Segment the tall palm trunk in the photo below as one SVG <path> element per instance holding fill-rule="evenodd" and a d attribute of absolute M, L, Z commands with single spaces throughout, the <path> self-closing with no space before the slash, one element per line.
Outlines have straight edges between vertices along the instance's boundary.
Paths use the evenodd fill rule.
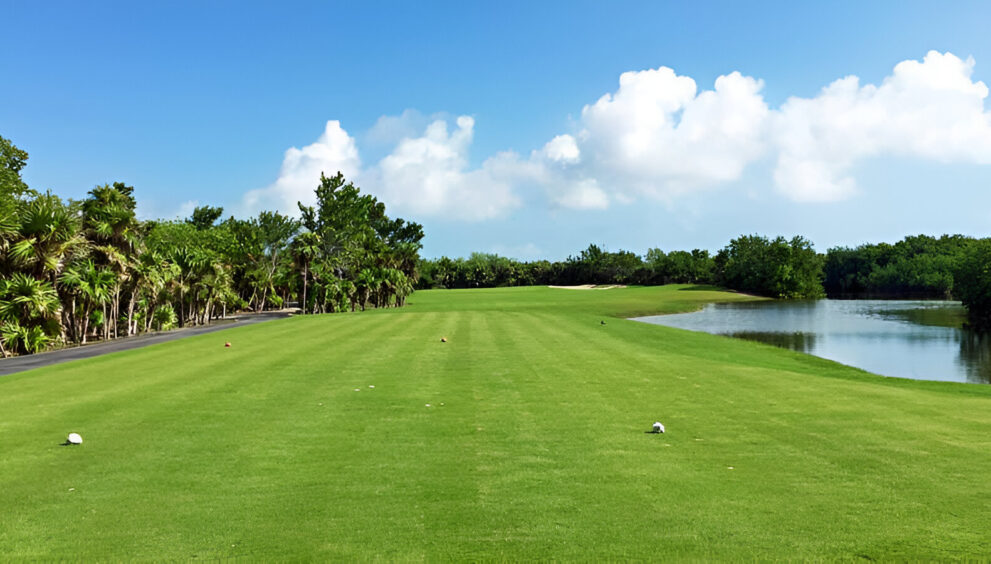
<path fill-rule="evenodd" d="M 127 335 L 130 336 L 136 334 L 136 322 L 134 318 L 134 309 L 136 302 L 137 288 L 134 288 L 131 293 L 128 309 L 127 324 Z"/>
<path fill-rule="evenodd" d="M 302 309 L 302 313 L 305 314 L 306 313 L 307 299 L 307 293 L 308 271 L 308 263 L 304 263 L 303 284 Z"/>
<path fill-rule="evenodd" d="M 89 317 L 89 312 L 87 307 L 83 307 L 83 314 L 84 312 L 82 323 L 82 337 L 81 344 L 86 344 L 87 340 L 88 333 Z"/>
<path fill-rule="evenodd" d="M 115 293 L 114 298 L 112 309 L 113 313 L 113 338 L 119 337 L 118 332 L 119 306 L 120 300 L 120 285 L 118 284 L 115 289 Z"/>
<path fill-rule="evenodd" d="M 71 329 L 71 341 L 79 341 L 78 327 L 79 325 L 76 314 L 76 297 L 74 294 L 71 301 L 71 312 L 69 316 L 69 326 Z"/>
<path fill-rule="evenodd" d="M 146 311 L 145 326 L 145 332 L 150 332 L 153 321 L 153 314 L 156 307 L 156 300 L 150 300 Z"/>

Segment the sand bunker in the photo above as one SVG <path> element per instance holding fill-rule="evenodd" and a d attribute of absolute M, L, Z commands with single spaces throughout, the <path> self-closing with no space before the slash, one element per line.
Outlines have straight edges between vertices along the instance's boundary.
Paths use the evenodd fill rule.
<path fill-rule="evenodd" d="M 583 285 L 566 286 L 550 285 L 549 288 L 567 289 L 576 290 L 603 290 L 619 288 L 625 288 L 627 285 L 599 285 L 585 284 Z"/>

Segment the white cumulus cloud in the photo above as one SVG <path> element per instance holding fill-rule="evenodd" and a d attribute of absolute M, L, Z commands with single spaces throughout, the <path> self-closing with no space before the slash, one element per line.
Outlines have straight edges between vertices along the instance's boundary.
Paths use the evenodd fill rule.
<path fill-rule="evenodd" d="M 297 202 L 301 202 L 305 205 L 312 205 L 315 200 L 314 190 L 319 183 L 321 172 L 331 176 L 340 171 L 348 178 L 354 178 L 361 169 L 361 163 L 355 141 L 341 126 L 339 121 L 333 120 L 327 122 L 323 133 L 316 142 L 300 149 L 293 147 L 286 151 L 279 176 L 273 184 L 266 188 L 249 191 L 245 196 L 242 206 L 249 214 L 265 209 L 275 210 L 294 215 L 298 212 Z"/>
<path fill-rule="evenodd" d="M 452 121 L 444 114 L 428 116 L 410 109 L 397 116 L 384 116 L 360 138 L 384 151 L 381 160 L 363 166 L 355 139 L 336 121 L 328 121 L 321 137 L 312 145 L 287 150 L 279 176 L 271 186 L 247 193 L 242 207 L 250 213 L 273 208 L 293 214 L 298 200 L 310 204 L 321 172 L 331 175 L 339 171 L 399 213 L 415 217 L 477 221 L 503 217 L 521 205 L 523 192 L 542 193 L 550 207 L 600 211 L 615 203 L 628 204 L 644 198 L 668 201 L 686 193 L 738 181 L 748 165 L 770 155 L 774 182 L 781 195 L 797 201 L 818 202 L 846 199 L 857 193 L 853 165 L 874 156 L 902 156 L 936 161 L 991 164 L 991 115 L 983 106 L 989 90 L 983 82 L 973 80 L 974 60 L 932 51 L 921 60 L 903 60 L 880 85 L 862 84 L 855 75 L 837 79 L 812 98 L 791 97 L 777 109 L 769 108 L 762 95 L 763 81 L 734 71 L 717 78 L 711 90 L 700 89 L 696 81 L 667 67 L 622 73 L 617 89 L 584 106 L 572 132 L 557 135 L 525 157 L 509 151 L 496 153 L 473 167 L 469 160 L 475 125 L 473 117 L 461 116 Z"/>
<path fill-rule="evenodd" d="M 943 162 L 991 163 L 991 116 L 983 107 L 989 91 L 984 82 L 972 82 L 974 59 L 963 60 L 952 54 L 930 51 L 922 61 L 908 60 L 898 63 L 880 85 L 861 85 L 856 75 L 842 78 L 827 86 L 815 98 L 789 98 L 772 117 L 772 140 L 778 155 L 774 178 L 778 189 L 787 196 L 798 201 L 831 201 L 847 198 L 856 192 L 856 180 L 849 174 L 852 166 L 861 159 L 884 155 L 913 157 Z"/>
<path fill-rule="evenodd" d="M 511 184 L 503 179 L 498 166 L 498 156 L 485 162 L 479 169 L 470 170 L 468 164 L 468 150 L 472 142 L 474 121 L 470 116 L 457 117 L 455 131 L 448 132 L 447 123 L 442 120 L 432 122 L 421 137 L 403 139 L 390 154 L 383 158 L 371 175 L 384 200 L 402 210 L 408 210 L 419 216 L 444 215 L 451 218 L 477 220 L 493 218 L 519 205 L 519 199 L 514 195 Z"/>
<path fill-rule="evenodd" d="M 596 179 L 592 178 L 588 178 L 568 184 L 566 188 L 552 198 L 555 203 L 563 207 L 572 209 L 601 210 L 609 207 L 609 198 L 605 191 L 600 188 Z"/>
<path fill-rule="evenodd" d="M 577 164 L 580 160 L 580 151 L 574 137 L 566 134 L 556 136 L 543 147 L 542 152 L 542 156 L 553 162 L 569 164 Z"/>
<path fill-rule="evenodd" d="M 505 168 L 514 172 L 517 183 L 542 187 L 551 206 L 557 208 L 566 208 L 584 210 L 603 210 L 610 206 L 610 197 L 599 187 L 596 178 L 588 176 L 587 168 L 581 165 L 581 152 L 576 139 L 572 135 L 564 134 L 555 137 L 540 149 L 533 151 L 528 161 L 522 161 L 514 155 L 506 155 Z"/>
<path fill-rule="evenodd" d="M 661 67 L 655 70 L 622 73 L 618 90 L 604 95 L 595 103 L 584 107 L 576 134 L 558 135 L 530 155 L 529 160 L 516 162 L 518 181 L 542 187 L 552 207 L 586 210 L 604 210 L 613 202 L 630 203 L 638 197 L 669 198 L 684 192 L 739 178 L 745 166 L 764 152 L 766 118 L 769 111 L 760 93 L 762 82 L 735 72 L 718 78 L 714 90 L 699 91 L 693 78 L 677 75 L 671 68 Z"/>
<path fill-rule="evenodd" d="M 421 217 L 443 217 L 456 220 L 475 221 L 501 216 L 521 204 L 511 185 L 511 179 L 520 176 L 516 157 L 511 154 L 498 154 L 485 161 L 480 168 L 470 169 L 467 156 L 473 137 L 474 119 L 468 116 L 457 117 L 455 129 L 449 133 L 446 119 L 431 121 L 421 136 L 409 136 L 410 115 L 404 114 L 398 121 L 380 120 L 377 125 L 402 134 L 392 151 L 373 166 L 363 167 L 354 138 L 336 120 L 328 121 L 324 132 L 316 142 L 301 149 L 291 148 L 287 151 L 277 180 L 268 187 L 250 191 L 245 196 L 241 207 L 249 214 L 267 208 L 295 214 L 297 201 L 308 205 L 314 202 L 314 190 L 322 173 L 330 176 L 339 171 L 366 191 L 380 198 L 393 210 Z"/>
<path fill-rule="evenodd" d="M 761 95 L 762 81 L 735 72 L 716 78 L 714 90 L 699 91 L 693 78 L 678 75 L 669 67 L 621 74 L 619 89 L 584 107 L 581 120 L 580 149 L 588 164 L 588 173 L 602 180 L 610 177 L 614 189 L 632 196 L 668 197 L 689 190 L 738 179 L 746 165 L 762 155 L 764 149 L 766 120 L 769 110 Z"/>

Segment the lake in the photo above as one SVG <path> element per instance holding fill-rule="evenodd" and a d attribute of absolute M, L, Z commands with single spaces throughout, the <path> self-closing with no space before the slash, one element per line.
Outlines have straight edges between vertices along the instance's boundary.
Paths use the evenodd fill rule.
<path fill-rule="evenodd" d="M 944 301 L 872 300 L 826 300 L 811 301 L 769 301 L 708 305 L 699 312 L 634 318 L 638 321 L 753 340 L 822 357 L 886 376 L 916 379 L 988 384 L 991 380 L 991 335 L 975 333 L 962 327 L 966 312 L 959 302 Z"/>

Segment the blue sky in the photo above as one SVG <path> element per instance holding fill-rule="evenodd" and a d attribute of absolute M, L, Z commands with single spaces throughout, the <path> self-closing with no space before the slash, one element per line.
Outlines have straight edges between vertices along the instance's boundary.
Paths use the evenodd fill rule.
<path fill-rule="evenodd" d="M 32 187 L 80 198 L 94 185 L 119 180 L 135 185 L 144 217 L 177 217 L 196 204 L 221 205 L 240 216 L 303 198 L 321 168 L 343 168 L 363 188 L 385 200 L 390 212 L 425 224 L 425 256 L 496 252 L 522 258 L 561 259 L 594 242 L 612 250 L 718 248 L 742 233 L 806 235 L 820 248 L 897 239 L 912 233 L 991 235 L 991 124 L 984 83 L 991 81 L 991 43 L 985 38 L 991 3 L 959 2 L 944 6 L 921 2 L 779 3 L 660 2 L 228 3 L 0 2 L 7 53 L 0 61 L 0 133 L 31 154 L 24 176 Z M 824 90 L 849 75 L 859 80 Z"/>

